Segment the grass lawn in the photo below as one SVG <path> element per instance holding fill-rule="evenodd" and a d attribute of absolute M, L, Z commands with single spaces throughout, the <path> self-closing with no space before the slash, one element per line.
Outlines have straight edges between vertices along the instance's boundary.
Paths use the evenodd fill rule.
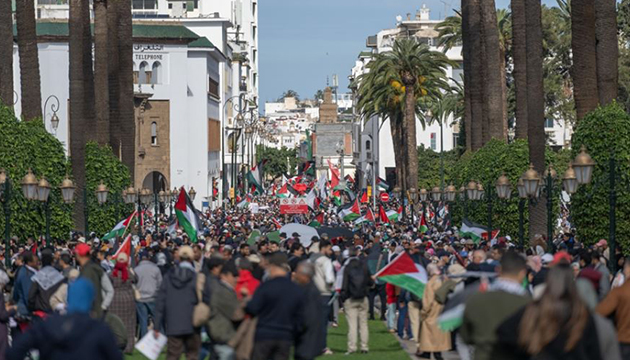
<path fill-rule="evenodd" d="M 345 356 L 347 345 L 347 324 L 342 314 L 340 314 L 340 322 L 338 328 L 329 328 L 328 341 L 328 345 L 334 353 L 334 355 L 320 357 L 320 359 L 330 360 L 345 359 L 378 360 L 384 359 L 391 360 L 409 360 L 409 356 L 404 352 L 394 335 L 388 333 L 385 324 L 380 320 L 369 321 L 369 329 L 370 333 L 369 344 L 370 351 L 368 355 L 356 354 L 349 356 Z M 127 356 L 126 360 L 147 360 L 143 355 L 137 353 L 132 356 Z M 161 360 L 165 359 L 164 353 L 159 359 Z"/>

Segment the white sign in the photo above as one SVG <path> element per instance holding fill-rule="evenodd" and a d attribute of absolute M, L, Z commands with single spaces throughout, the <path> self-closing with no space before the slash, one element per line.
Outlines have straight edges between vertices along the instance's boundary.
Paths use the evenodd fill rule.
<path fill-rule="evenodd" d="M 135 346 L 136 349 L 150 360 L 155 360 L 158 358 L 167 342 L 167 338 L 164 334 L 159 334 L 158 338 L 156 339 L 153 331 L 149 331 Z"/>

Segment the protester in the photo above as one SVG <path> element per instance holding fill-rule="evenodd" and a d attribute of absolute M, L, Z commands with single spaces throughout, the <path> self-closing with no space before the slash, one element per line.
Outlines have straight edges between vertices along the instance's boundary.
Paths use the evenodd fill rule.
<path fill-rule="evenodd" d="M 143 338 L 148 331 L 149 315 L 155 320 L 155 300 L 163 279 L 162 274 L 158 266 L 148 258 L 150 257 L 148 252 L 144 251 L 139 255 L 140 261 L 134 270 L 137 278 L 136 288 L 140 296 L 136 301 L 136 311 L 138 320 L 139 332 L 139 338 Z"/>
<path fill-rule="evenodd" d="M 251 263 L 247 258 L 241 258 L 237 259 L 236 263 L 238 267 L 237 282 L 235 288 L 235 290 L 239 300 L 243 299 L 245 297 L 249 297 L 253 296 L 253 295 L 260 284 L 260 281 L 253 277 L 252 273 L 253 267 Z"/>
<path fill-rule="evenodd" d="M 156 299 L 156 311 L 155 323 L 158 327 L 153 330 L 157 337 L 160 333 L 159 329 L 163 329 L 168 339 L 166 360 L 178 360 L 183 353 L 187 360 L 197 360 L 201 342 L 199 330 L 193 327 L 192 320 L 194 306 L 198 303 L 196 291 L 196 273 L 192 263 L 194 255 L 192 248 L 188 246 L 183 246 L 178 249 L 179 264 L 167 273 L 164 278 Z"/>
<path fill-rule="evenodd" d="M 17 308 L 15 305 L 5 305 L 4 296 L 0 296 L 0 360 L 4 360 L 8 348 L 9 338 L 9 326 L 10 318 L 16 314 Z M 5 289 L 10 280 L 8 274 L 4 271 L 0 270 L 0 292 Z"/>
<path fill-rule="evenodd" d="M 621 355 L 624 360 L 630 360 L 630 282 L 626 281 L 623 285 L 612 290 L 596 308 L 597 313 L 605 317 L 613 316 L 618 335 L 621 351 Z M 630 278 L 630 258 L 626 258 L 623 269 L 626 280 Z"/>
<path fill-rule="evenodd" d="M 503 349 L 498 345 L 496 332 L 499 326 L 509 317 L 518 311 L 530 301 L 525 290 L 522 285 L 527 271 L 525 258 L 514 252 L 507 252 L 500 262 L 500 276 L 490 287 L 487 292 L 480 292 L 472 295 L 466 303 L 463 321 L 460 331 L 463 340 L 474 347 L 474 360 L 510 359 L 510 352 Z"/>
<path fill-rule="evenodd" d="M 114 290 L 114 296 L 111 304 L 110 311 L 122 320 L 126 329 L 127 337 L 126 347 L 123 352 L 126 354 L 131 354 L 134 348 L 136 329 L 136 308 L 134 294 L 133 283 L 136 279 L 129 266 L 127 253 L 121 253 L 117 256 L 115 266 L 111 273 L 110 277 Z"/>
<path fill-rule="evenodd" d="M 39 351 L 40 360 L 123 360 L 122 354 L 118 349 L 114 336 L 106 324 L 90 317 L 90 313 L 93 308 L 95 293 L 94 287 L 88 279 L 82 277 L 68 287 L 68 314 L 61 316 L 53 316 L 45 321 L 35 323 L 32 328 L 15 340 L 12 346 L 7 352 L 7 360 L 23 360 L 32 348 Z"/>
<path fill-rule="evenodd" d="M 331 259 L 329 257 L 332 252 L 332 244 L 326 240 L 319 241 L 319 252 L 311 255 L 310 260 L 315 266 L 315 274 L 313 280 L 315 284 L 320 291 L 321 297 L 321 304 L 323 311 L 322 321 L 323 323 L 321 328 L 323 336 L 320 338 L 322 347 L 322 353 L 328 355 L 332 354 L 332 352 L 327 346 L 327 338 L 328 320 L 330 315 L 332 294 L 332 290 L 335 279 L 335 276 Z"/>
<path fill-rule="evenodd" d="M 75 251 L 77 262 L 80 266 L 80 277 L 84 278 L 90 281 L 94 288 L 94 293 L 92 309 L 92 316 L 97 319 L 102 317 L 103 307 L 103 295 L 102 278 L 106 275 L 102 268 L 91 259 L 90 252 L 91 250 L 88 244 L 80 243 L 75 247 Z"/>
<path fill-rule="evenodd" d="M 254 360 L 285 360 L 289 358 L 291 346 L 294 340 L 295 331 L 300 329 L 306 309 L 303 308 L 305 295 L 303 289 L 288 278 L 289 271 L 286 254 L 277 252 L 268 255 L 266 259 L 267 265 L 268 280 L 262 283 L 246 306 L 247 313 L 258 318 L 255 335 L 255 343 L 252 358 Z"/>
<path fill-rule="evenodd" d="M 38 272 L 38 257 L 31 252 L 24 252 L 21 256 L 23 264 L 17 272 L 14 285 L 13 300 L 17 305 L 18 313 L 23 316 L 26 316 L 30 314 L 28 303 L 28 297 L 32 283 L 32 277 Z"/>
<path fill-rule="evenodd" d="M 210 306 L 210 319 L 208 323 L 209 335 L 213 348 L 218 360 L 230 360 L 235 359 L 234 350 L 228 343 L 235 335 L 239 322 L 243 320 L 244 316 L 243 307 L 239 301 L 235 289 L 239 273 L 234 263 L 228 263 L 220 269 L 220 281 L 214 283 L 211 289 Z"/>
<path fill-rule="evenodd" d="M 362 261 L 358 258 L 358 248 L 352 245 L 349 249 L 349 260 L 345 267 L 343 274 L 343 283 L 341 291 L 341 297 L 348 323 L 348 342 L 346 355 L 357 352 L 357 338 L 360 334 L 360 352 L 367 354 L 369 350 L 368 341 L 369 343 L 368 313 L 369 302 L 367 298 L 369 290 L 374 283 L 368 269 L 367 264 Z"/>
<path fill-rule="evenodd" d="M 28 308 L 30 312 L 36 312 L 51 313 L 53 310 L 50 304 L 50 300 L 52 296 L 59 288 L 65 280 L 64 276 L 56 269 L 52 266 L 53 262 L 53 252 L 49 249 L 44 249 L 41 254 L 41 263 L 42 267 L 31 279 L 32 283 L 29 291 L 28 300 Z"/>
<path fill-rule="evenodd" d="M 451 337 L 450 332 L 445 332 L 438 328 L 438 317 L 441 313 L 444 306 L 436 301 L 435 293 L 442 286 L 442 281 L 439 268 L 436 264 L 429 264 L 426 269 L 429 277 L 429 280 L 425 288 L 422 300 L 420 338 L 418 344 L 421 352 L 420 358 L 430 358 L 432 353 L 436 360 L 441 360 L 442 356 L 441 352 L 447 351 L 451 349 Z"/>
<path fill-rule="evenodd" d="M 525 359 L 536 358 L 565 360 L 582 358 L 592 360 L 602 359 L 595 322 L 586 305 L 579 296 L 573 280 L 572 270 L 568 264 L 564 263 L 551 268 L 547 277 L 545 290 L 541 298 L 533 302 L 509 317 L 497 330 L 500 346 L 504 347 L 504 353 L 510 353 L 510 359 Z"/>
<path fill-rule="evenodd" d="M 322 342 L 318 338 L 322 336 L 321 325 L 322 308 L 320 304 L 320 292 L 314 284 L 312 279 L 315 271 L 313 264 L 307 261 L 303 261 L 298 264 L 294 273 L 295 282 L 301 286 L 304 290 L 304 302 L 302 306 L 305 310 L 301 330 L 297 335 L 295 341 L 295 360 L 311 360 L 321 355 L 321 350 L 318 345 Z"/>

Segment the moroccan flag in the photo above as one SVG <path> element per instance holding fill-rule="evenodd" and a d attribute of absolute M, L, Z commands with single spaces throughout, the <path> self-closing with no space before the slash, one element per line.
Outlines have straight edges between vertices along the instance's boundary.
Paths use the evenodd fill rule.
<path fill-rule="evenodd" d="M 116 252 L 111 258 L 116 259 L 119 254 L 123 253 L 127 254 L 128 258 L 131 259 L 131 234 L 129 234 L 125 239 Z"/>
<path fill-rule="evenodd" d="M 382 205 L 379 205 L 379 218 L 382 223 L 388 223 L 390 222 L 386 212 L 385 211 Z"/>
<path fill-rule="evenodd" d="M 127 218 L 121 221 L 109 232 L 102 237 L 102 240 L 109 240 L 114 239 L 114 238 L 123 236 L 126 230 L 134 217 L 137 213 L 137 209 Z"/>
<path fill-rule="evenodd" d="M 360 217 L 361 216 L 361 212 L 359 204 L 357 200 L 355 200 L 350 208 L 342 209 L 339 213 L 339 217 L 340 217 L 345 221 L 353 221 Z"/>
<path fill-rule="evenodd" d="M 376 274 L 375 277 L 381 280 L 400 287 L 409 291 L 419 297 L 422 298 L 428 278 L 426 270 L 421 265 L 414 263 L 410 256 L 405 252 L 403 252 Z"/>
<path fill-rule="evenodd" d="M 183 187 L 182 187 L 177 201 L 175 205 L 175 210 L 179 225 L 188 235 L 191 241 L 197 242 L 197 236 L 199 229 L 200 222 L 195 207 Z"/>

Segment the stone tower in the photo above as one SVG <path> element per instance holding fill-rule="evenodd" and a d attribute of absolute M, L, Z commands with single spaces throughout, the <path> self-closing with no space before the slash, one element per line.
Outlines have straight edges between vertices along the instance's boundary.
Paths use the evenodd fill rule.
<path fill-rule="evenodd" d="M 337 104 L 333 103 L 332 96 L 332 91 L 330 87 L 327 87 L 324 91 L 324 99 L 322 104 L 320 104 L 319 113 L 319 122 L 325 124 L 336 123 L 338 118 L 338 113 L 337 115 L 338 108 Z"/>

